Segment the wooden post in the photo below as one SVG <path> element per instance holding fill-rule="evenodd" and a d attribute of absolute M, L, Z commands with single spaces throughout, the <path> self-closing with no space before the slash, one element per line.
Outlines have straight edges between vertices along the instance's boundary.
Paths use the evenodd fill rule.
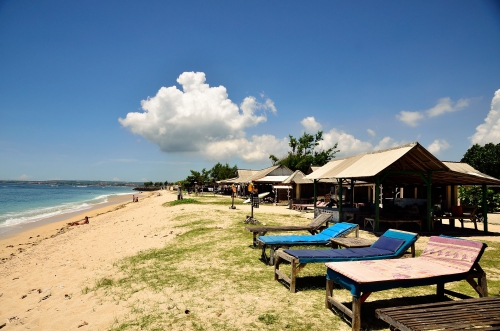
<path fill-rule="evenodd" d="M 338 189 L 339 191 L 339 222 L 342 222 L 343 219 L 342 214 L 342 210 L 343 198 L 342 200 L 343 194 L 342 179 L 338 179 L 339 185 Z"/>
<path fill-rule="evenodd" d="M 375 219 L 373 228 L 374 232 L 378 231 L 379 230 L 379 226 L 380 202 L 380 180 L 379 176 L 376 176 L 375 185 Z"/>
<path fill-rule="evenodd" d="M 427 230 L 431 230 L 432 228 L 432 210 L 431 212 L 432 204 L 432 172 L 428 170 L 427 175 Z"/>
<path fill-rule="evenodd" d="M 314 208 L 316 208 L 317 202 L 317 179 L 314 179 L 313 181 L 314 197 Z"/>
<path fill-rule="evenodd" d="M 482 205 L 483 222 L 484 232 L 488 232 L 488 228 L 487 211 L 488 211 L 487 204 L 487 188 L 486 184 L 483 184 L 482 187 L 482 193 L 483 207 Z"/>
<path fill-rule="evenodd" d="M 355 181 L 351 179 L 350 188 L 351 186 L 351 207 L 354 207 L 354 195 L 355 197 L 354 191 L 354 187 Z"/>
<path fill-rule="evenodd" d="M 361 298 L 356 298 L 358 297 L 353 296 L 352 301 L 352 330 L 355 331 L 359 331 L 361 328 Z"/>
<path fill-rule="evenodd" d="M 331 309 L 332 308 L 332 304 L 329 302 L 328 297 L 333 296 L 333 292 L 334 282 L 331 280 L 327 279 L 326 282 L 326 293 L 325 302 L 325 306 L 327 309 Z"/>

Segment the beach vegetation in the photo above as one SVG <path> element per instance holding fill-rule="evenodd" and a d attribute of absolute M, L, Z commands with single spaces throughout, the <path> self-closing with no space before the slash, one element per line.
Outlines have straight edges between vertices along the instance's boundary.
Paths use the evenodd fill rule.
<path fill-rule="evenodd" d="M 458 196 L 461 201 L 461 205 L 472 206 L 478 206 L 479 210 L 475 213 L 481 213 L 483 205 L 484 205 L 482 187 L 477 185 L 470 186 L 458 186 Z M 487 189 L 486 201 L 486 205 L 489 212 L 493 212 L 500 211 L 500 193 L 496 193 L 491 189 Z"/>
<path fill-rule="evenodd" d="M 186 204 L 198 204 L 202 203 L 198 200 L 190 198 L 186 198 L 188 199 L 176 200 L 165 203 L 164 206 L 174 206 Z"/>
<path fill-rule="evenodd" d="M 323 264 L 310 264 L 302 270 L 297 284 L 298 292 L 291 294 L 285 286 L 273 279 L 272 268 L 260 260 L 261 250 L 251 245 L 251 234 L 245 230 L 245 210 L 228 211 L 221 207 L 216 213 L 205 213 L 202 206 L 194 206 L 188 211 L 179 212 L 169 220 L 168 229 L 175 229 L 176 234 L 164 247 L 149 249 L 117 261 L 108 275 L 96 280 L 94 286 L 85 287 L 84 293 L 94 292 L 102 300 L 119 300 L 130 308 L 126 315 L 118 316 L 108 330 L 268 330 L 317 330 L 321 329 L 344 330 L 350 329 L 340 314 L 335 314 L 324 308 L 325 268 Z M 422 286 L 406 289 L 396 289 L 373 293 L 363 306 L 363 319 L 371 328 L 379 330 L 387 329 L 387 325 L 374 317 L 375 308 L 430 302 L 435 299 L 435 286 Z M 500 287 L 500 275 L 495 262 L 500 259 L 500 242 L 488 242 L 489 247 L 481 260 L 481 264 L 488 274 L 488 286 L 490 295 L 498 294 Z M 268 213 L 256 210 L 254 216 L 265 223 L 277 225 L 306 224 L 311 220 L 303 217 L 276 213 Z M 446 288 L 475 297 L 477 296 L 466 281 L 447 284 Z M 336 291 L 339 300 L 351 301 L 349 291 Z M 417 255 L 422 253 L 417 247 Z M 283 264 L 282 268 L 290 266 Z"/>
<path fill-rule="evenodd" d="M 238 173 L 238 167 L 235 165 L 232 167 L 227 163 L 223 165 L 219 162 L 212 167 L 212 168 L 208 170 L 204 168 L 200 171 L 190 170 L 191 174 L 187 176 L 184 180 L 180 181 L 181 185 L 184 187 L 194 188 L 197 187 L 198 189 L 204 186 L 211 185 L 220 180 L 237 177 Z"/>
<path fill-rule="evenodd" d="M 320 130 L 314 135 L 304 132 L 302 136 L 298 138 L 289 135 L 289 145 L 291 149 L 286 156 L 280 157 L 271 154 L 269 157 L 273 165 L 283 165 L 294 171 L 299 170 L 306 174 L 311 166 L 323 166 L 336 156 L 334 155 L 340 150 L 337 150 L 338 142 L 333 147 L 326 149 L 321 148 L 321 143 L 323 140 L 323 131 Z"/>

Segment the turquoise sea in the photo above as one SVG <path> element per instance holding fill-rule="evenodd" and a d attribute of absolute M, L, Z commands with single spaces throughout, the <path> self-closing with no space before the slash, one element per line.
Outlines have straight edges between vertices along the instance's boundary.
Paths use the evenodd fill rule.
<path fill-rule="evenodd" d="M 65 185 L 36 184 L 10 183 L 0 183 L 0 234 L 4 233 L 15 227 L 26 224 L 37 222 L 49 218 L 65 214 L 89 209 L 97 205 L 107 203 L 109 196 L 133 194 L 132 187 L 118 186 Z"/>

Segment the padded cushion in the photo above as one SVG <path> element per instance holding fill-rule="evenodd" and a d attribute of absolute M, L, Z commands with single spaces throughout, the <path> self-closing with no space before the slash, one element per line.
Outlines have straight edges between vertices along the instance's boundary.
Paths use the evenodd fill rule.
<path fill-rule="evenodd" d="M 373 248 L 377 248 L 392 251 L 390 252 L 395 252 L 402 246 L 405 241 L 401 239 L 393 238 L 382 236 L 377 240 L 377 241 L 373 243 L 371 247 Z"/>

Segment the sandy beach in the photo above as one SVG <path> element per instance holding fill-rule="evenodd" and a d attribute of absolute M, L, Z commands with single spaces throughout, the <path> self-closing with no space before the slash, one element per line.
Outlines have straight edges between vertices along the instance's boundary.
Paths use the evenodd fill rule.
<path fill-rule="evenodd" d="M 176 199 L 175 192 L 162 191 L 162 195 L 144 194 L 138 203 L 124 202 L 77 215 L 63 221 L 29 229 L 14 236 L 0 240 L 0 256 L 2 260 L 0 266 L 0 330 L 106 330 L 132 312 L 130 300 L 106 300 L 94 293 L 86 293 L 83 289 L 93 286 L 98 279 L 112 275 L 116 272 L 114 263 L 123 258 L 150 249 L 171 245 L 175 238 L 183 234 L 182 222 L 189 213 L 202 214 L 205 218 L 218 221 L 216 229 L 223 235 L 224 229 L 234 225 L 234 219 L 218 216 L 229 211 L 225 205 L 182 205 L 166 208 L 163 204 Z M 222 299 L 223 313 L 217 313 L 220 318 L 237 319 L 236 326 L 241 323 L 242 330 L 252 316 L 242 316 L 238 307 L 254 297 L 247 296 L 244 289 L 238 289 L 233 295 L 230 290 Z M 299 213 L 280 206 L 261 206 L 260 213 L 276 213 L 283 217 L 295 217 L 299 222 L 308 223 L 313 213 Z M 147 291 L 140 291 L 134 295 L 133 300 L 156 300 L 158 294 Z M 490 232 L 500 232 L 500 214 L 490 215 Z M 67 227 L 67 223 L 81 219 L 86 215 L 90 217 L 90 224 Z M 269 291 L 276 292 L 277 297 L 289 297 L 289 292 L 280 285 Z M 180 315 L 189 314 L 188 308 L 179 303 L 176 307 Z M 171 290 L 170 300 L 181 299 L 183 294 Z M 333 320 L 334 315 L 319 306 L 318 311 Z M 295 294 L 295 298 L 311 301 L 305 292 Z M 374 235 L 361 230 L 361 236 L 369 237 Z M 248 208 L 239 208 L 238 213 L 248 213 Z M 264 309 L 272 307 L 271 303 L 261 303 Z M 419 240 L 419 245 L 424 245 L 426 241 L 425 236 Z M 271 280 L 272 270 L 258 265 L 267 271 Z M 490 241 L 499 240 L 498 236 L 485 238 Z M 205 314 L 212 314 L 217 307 L 207 310 Z M 219 263 L 216 257 L 212 257 L 214 263 Z M 248 244 L 252 234 L 248 233 Z M 196 265 L 188 266 L 196 270 Z M 321 296 L 317 302 L 323 302 Z M 255 264 L 262 264 L 256 259 Z M 241 224 L 242 232 L 245 225 Z M 210 286 L 220 286 L 215 283 Z"/>

